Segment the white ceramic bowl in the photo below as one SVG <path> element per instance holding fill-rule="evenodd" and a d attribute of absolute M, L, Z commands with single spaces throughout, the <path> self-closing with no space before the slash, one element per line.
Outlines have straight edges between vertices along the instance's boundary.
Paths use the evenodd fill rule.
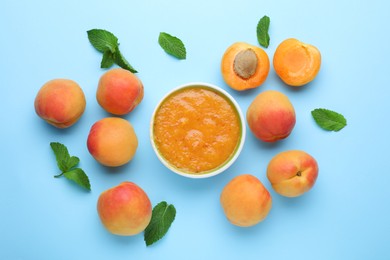
<path fill-rule="evenodd" d="M 192 82 L 180 86 L 174 89 L 165 95 L 160 101 L 157 105 L 153 113 L 150 124 L 150 138 L 152 146 L 158 158 L 161 162 L 165 166 L 172 171 L 182 176 L 192 178 L 205 178 L 209 177 L 214 176 L 221 173 L 230 167 L 238 157 L 243 147 L 245 141 L 246 131 L 246 122 L 241 110 L 238 104 L 231 95 L 224 90 L 214 85 L 208 83 L 200 82 Z M 172 165 L 162 156 L 157 147 L 154 140 L 154 120 L 156 113 L 160 107 L 163 102 L 171 95 L 177 91 L 181 90 L 185 88 L 195 88 L 193 87 L 207 88 L 212 90 L 218 93 L 222 96 L 229 100 L 234 107 L 239 117 L 241 130 L 241 134 L 238 145 L 233 153 L 228 160 L 218 167 L 212 170 L 203 173 L 197 174 L 187 172 L 176 167 Z"/>

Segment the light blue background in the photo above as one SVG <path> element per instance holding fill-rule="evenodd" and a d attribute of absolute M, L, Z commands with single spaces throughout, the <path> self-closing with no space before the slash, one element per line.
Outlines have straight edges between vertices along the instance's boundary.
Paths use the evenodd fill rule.
<path fill-rule="evenodd" d="M 389 115 L 390 6 L 388 1 L 308 1 L 269 1 L 251 0 L 229 1 L 214 0 L 182 1 L 178 0 L 152 1 L 25 1 L 3 0 L 0 11 L 1 89 L 1 125 L 0 129 L 1 159 L 0 200 L 0 259 L 389 259 L 390 226 Z M 234 165 L 221 175 L 203 180 L 186 179 L 169 171 L 157 160 L 149 141 L 149 122 L 153 109 L 162 96 L 174 87 L 191 81 L 203 81 L 218 85 L 234 96 L 244 112 L 257 94 L 265 90 L 278 90 L 288 95 L 296 110 L 297 124 L 289 138 L 275 144 L 262 144 L 249 131 L 243 151 Z M 109 115 L 96 103 L 95 94 L 99 78 L 105 70 L 100 69 L 101 55 L 88 42 L 86 31 L 94 28 L 108 29 L 119 38 L 122 53 L 138 71 L 145 88 L 145 99 L 132 113 L 124 117 L 133 124 L 139 139 L 139 147 L 133 161 L 126 166 L 110 169 L 99 165 L 88 153 L 86 140 L 91 124 Z M 237 40 L 257 45 L 256 24 L 264 14 L 271 18 L 270 34 L 271 42 L 267 52 L 271 61 L 277 45 L 286 38 L 294 37 L 318 47 L 322 54 L 322 68 L 313 82 L 298 90 L 286 86 L 277 77 L 272 68 L 264 85 L 254 90 L 240 93 L 232 90 L 223 82 L 220 72 L 220 60 L 225 49 Z M 101 224 L 96 211 L 97 198 L 101 192 L 126 180 L 136 182 L 148 193 L 153 205 L 163 200 L 176 205 L 177 216 L 167 235 L 156 244 L 146 248 L 142 234 L 132 237 L 121 237 L 109 234 Z M 273 199 L 273 208 L 265 221 L 251 228 L 236 228 L 226 220 L 219 203 L 219 195 L 225 184 L 235 176 L 247 172 L 258 177 L 270 191 Z M 80 121 L 70 129 L 60 130 L 47 124 L 35 114 L 33 104 L 36 93 L 45 82 L 54 78 L 69 78 L 79 83 L 86 94 L 87 108 Z M 319 163 L 320 173 L 315 187 L 302 197 L 291 199 L 279 196 L 272 189 L 265 175 L 266 165 L 275 154 L 288 149 L 302 149 L 314 156 Z M 93 192 L 88 193 L 64 178 L 52 178 L 58 172 L 54 156 L 48 144 L 53 141 L 64 143 L 81 161 L 80 165 L 90 177 Z M 348 119 L 348 126 L 337 133 L 324 131 L 317 126 L 309 113 L 319 106 L 341 112 Z M 166 54 L 157 43 L 158 34 L 163 31 L 179 37 L 187 47 L 187 60 L 179 61 Z"/>

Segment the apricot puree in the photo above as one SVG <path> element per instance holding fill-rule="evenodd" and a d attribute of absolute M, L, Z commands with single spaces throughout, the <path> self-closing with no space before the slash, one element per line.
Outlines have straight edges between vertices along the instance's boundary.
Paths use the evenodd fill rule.
<path fill-rule="evenodd" d="M 233 104 L 223 96 L 214 90 L 204 87 L 189 87 L 177 91 L 170 95 L 160 106 L 156 112 L 153 129 L 154 137 L 156 146 L 159 152 L 170 164 L 179 169 L 192 174 L 202 174 L 217 168 L 227 162 L 239 145 L 241 132 L 240 121 L 238 114 Z"/>

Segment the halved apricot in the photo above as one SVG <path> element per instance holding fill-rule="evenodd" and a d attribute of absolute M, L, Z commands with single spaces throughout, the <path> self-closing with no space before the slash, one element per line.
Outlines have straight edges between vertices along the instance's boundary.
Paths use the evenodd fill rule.
<path fill-rule="evenodd" d="M 269 59 L 267 53 L 259 47 L 243 42 L 237 42 L 228 47 L 222 58 L 221 65 L 221 70 L 223 78 L 228 86 L 236 90 L 241 91 L 258 87 L 265 82 L 268 75 L 270 67 Z"/>
<path fill-rule="evenodd" d="M 292 86 L 302 86 L 310 82 L 315 78 L 319 71 L 321 63 L 321 55 L 319 50 L 315 46 L 305 43 L 293 38 L 285 40 L 279 44 L 274 54 L 273 61 L 273 65 L 277 75 L 278 75 L 285 84 Z"/>

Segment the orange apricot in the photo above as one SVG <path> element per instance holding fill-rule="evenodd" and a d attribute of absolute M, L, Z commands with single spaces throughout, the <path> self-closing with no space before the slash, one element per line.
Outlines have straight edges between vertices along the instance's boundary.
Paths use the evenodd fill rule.
<path fill-rule="evenodd" d="M 86 105 L 86 101 L 84 93 L 80 86 L 75 81 L 67 79 L 54 79 L 45 83 L 38 92 L 34 102 L 35 110 L 38 116 L 50 124 L 58 128 L 68 128 L 78 121 L 84 112 Z"/>
<path fill-rule="evenodd" d="M 248 227 L 253 226 L 264 220 L 270 212 L 272 205 L 272 198 L 269 192 L 257 177 L 250 174 L 242 174 L 233 178 L 223 189 L 220 196 L 220 203 L 223 209 L 225 215 L 229 222 L 240 227 Z"/>
<path fill-rule="evenodd" d="M 321 63 L 321 55 L 319 50 L 315 46 L 305 43 L 293 38 L 282 41 L 277 48 L 274 54 L 273 61 L 273 65 L 277 75 L 278 75 L 285 84 L 292 86 L 302 86 L 310 82 L 315 78 L 319 71 Z"/>
<path fill-rule="evenodd" d="M 221 70 L 223 78 L 227 85 L 236 90 L 241 91 L 258 87 L 265 82 L 269 72 L 270 64 L 267 53 L 259 47 L 243 42 L 237 42 L 228 47 L 222 58 L 221 65 Z"/>
<path fill-rule="evenodd" d="M 89 132 L 87 142 L 87 146 L 88 150 L 95 160 L 105 166 L 114 167 L 121 166 L 131 161 L 135 154 L 138 146 L 138 140 L 133 127 L 127 120 L 119 117 L 107 117 L 109 118 L 104 118 L 94 123 Z"/>
<path fill-rule="evenodd" d="M 115 115 L 125 115 L 131 112 L 142 100 L 144 96 L 144 89 L 143 85 L 141 81 L 136 75 L 129 71 L 121 68 L 116 68 L 108 71 L 103 74 L 100 79 L 98 84 L 98 88 L 96 93 L 96 97 L 98 102 L 100 106 L 108 112 Z"/>
<path fill-rule="evenodd" d="M 294 107 L 287 96 L 279 91 L 271 90 L 267 90 L 257 95 L 250 105 L 247 110 L 247 122 L 250 129 L 257 138 L 265 142 L 275 142 L 287 138 L 291 133 L 296 123 L 296 116 Z"/>

